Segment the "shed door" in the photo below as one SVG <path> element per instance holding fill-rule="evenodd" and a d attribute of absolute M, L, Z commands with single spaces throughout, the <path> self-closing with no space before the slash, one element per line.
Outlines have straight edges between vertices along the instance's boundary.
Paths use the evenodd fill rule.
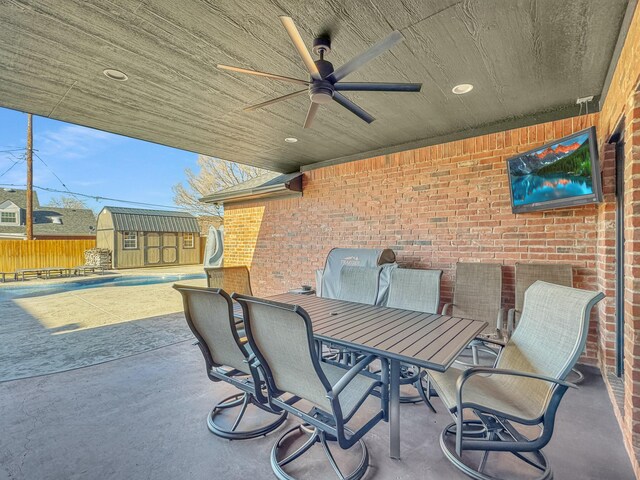
<path fill-rule="evenodd" d="M 167 264 L 178 263 L 178 235 L 174 233 L 164 233 L 162 239 L 162 263 Z"/>
<path fill-rule="evenodd" d="M 156 233 L 145 233 L 145 265 L 159 265 L 161 262 L 161 238 L 160 234 Z"/>

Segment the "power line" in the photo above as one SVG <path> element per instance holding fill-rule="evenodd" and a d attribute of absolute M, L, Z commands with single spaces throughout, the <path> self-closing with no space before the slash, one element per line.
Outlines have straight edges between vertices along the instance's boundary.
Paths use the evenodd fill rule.
<path fill-rule="evenodd" d="M 12 165 L 0 174 L 0 178 L 2 177 L 10 171 L 17 165 L 22 162 L 19 159 L 18 161 L 14 161 Z"/>
<path fill-rule="evenodd" d="M 172 209 L 183 210 L 183 207 L 156 204 L 119 199 L 108 197 L 87 194 L 76 192 L 67 191 L 55 189 L 47 187 L 42 187 L 34 185 L 33 187 L 40 190 L 57 193 L 67 193 L 95 200 L 99 202 L 102 201 L 110 201 L 128 204 L 152 207 L 158 207 L 168 209 Z M 3 187 L 27 187 L 23 184 L 0 184 Z"/>
<path fill-rule="evenodd" d="M 16 149 L 0 150 L 0 153 L 9 153 L 19 151 L 23 151 L 27 149 L 25 148 L 14 148 Z"/>
<path fill-rule="evenodd" d="M 61 184 L 69 194 L 71 194 L 76 200 L 81 201 L 80 200 L 76 195 L 72 193 L 66 185 L 60 178 L 48 165 L 37 153 L 33 152 L 33 153 L 42 163 L 54 176 Z"/>

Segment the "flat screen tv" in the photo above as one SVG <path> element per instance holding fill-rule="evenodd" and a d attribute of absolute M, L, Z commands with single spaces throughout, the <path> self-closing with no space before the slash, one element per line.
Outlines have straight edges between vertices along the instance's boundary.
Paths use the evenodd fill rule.
<path fill-rule="evenodd" d="M 507 163 L 513 213 L 521 213 L 601 202 L 602 198 L 601 178 L 594 126 L 543 146 L 508 159 Z"/>

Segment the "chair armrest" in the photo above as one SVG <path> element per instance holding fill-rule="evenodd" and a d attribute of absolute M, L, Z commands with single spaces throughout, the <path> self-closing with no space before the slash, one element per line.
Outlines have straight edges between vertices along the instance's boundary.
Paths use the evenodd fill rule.
<path fill-rule="evenodd" d="M 331 400 L 335 399 L 353 379 L 371 363 L 377 358 L 375 355 L 369 355 L 360 361 L 347 372 L 332 388 L 327 394 L 327 398 Z"/>
<path fill-rule="evenodd" d="M 441 313 L 443 315 L 447 315 L 447 310 L 454 305 L 452 304 L 454 303 L 446 303 L 443 307 Z"/>
<path fill-rule="evenodd" d="M 458 412 L 462 407 L 462 393 L 463 387 L 467 380 L 474 375 L 482 373 L 490 374 L 518 376 L 535 379 L 552 383 L 569 388 L 579 388 L 575 384 L 544 375 L 507 369 L 499 369 L 488 367 L 482 367 L 478 366 L 467 369 L 458 377 L 456 384 L 457 393 L 456 398 Z"/>
<path fill-rule="evenodd" d="M 505 347 L 507 342 L 504 340 L 499 339 L 495 338 L 478 336 L 474 339 L 484 342 L 482 343 L 488 343 L 493 344 L 500 347 L 500 348 L 504 348 Z"/>

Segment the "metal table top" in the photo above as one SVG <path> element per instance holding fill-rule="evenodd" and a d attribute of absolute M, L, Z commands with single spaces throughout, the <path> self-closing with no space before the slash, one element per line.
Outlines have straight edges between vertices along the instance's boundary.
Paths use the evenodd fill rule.
<path fill-rule="evenodd" d="M 445 371 L 459 354 L 488 324 L 484 321 L 411 311 L 381 306 L 374 306 L 307 295 L 299 295 L 286 293 L 269 297 L 268 300 L 298 305 L 306 310 L 313 324 L 314 337 L 325 341 L 436 371 Z"/>

